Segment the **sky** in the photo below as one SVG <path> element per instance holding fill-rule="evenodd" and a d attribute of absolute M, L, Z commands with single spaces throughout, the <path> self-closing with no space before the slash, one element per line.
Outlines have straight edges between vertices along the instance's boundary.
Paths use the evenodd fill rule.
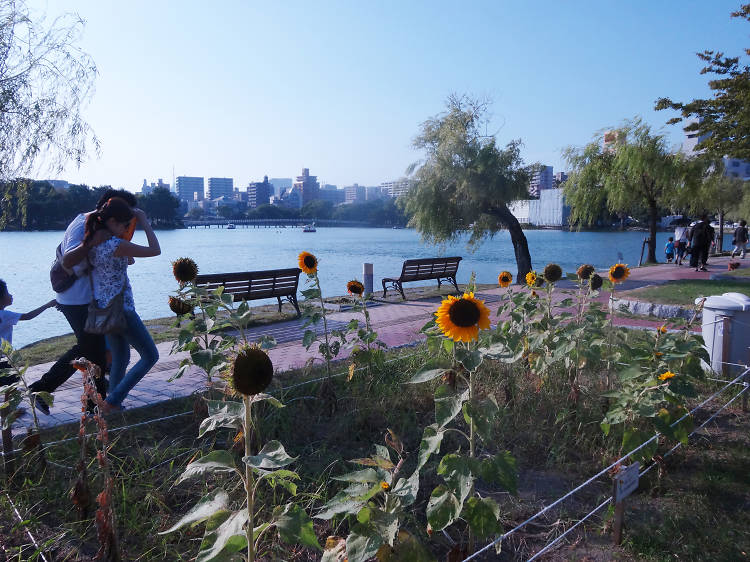
<path fill-rule="evenodd" d="M 172 176 L 232 177 L 237 188 L 268 177 L 295 177 L 306 167 L 324 183 L 374 185 L 402 177 L 407 167 L 422 156 L 411 145 L 423 121 L 444 111 L 446 98 L 453 92 L 491 99 L 490 133 L 495 133 L 499 144 L 521 138 L 524 161 L 554 166 L 554 172 L 566 170 L 561 149 L 588 143 L 598 131 L 639 115 L 660 131 L 673 112 L 652 110 L 656 99 L 663 96 L 682 101 L 710 95 L 696 52 L 711 48 L 736 56 L 750 43 L 750 24 L 728 15 L 739 7 L 739 0 L 635 0 L 626 2 L 497 0 L 454 2 L 435 0 L 323 1 L 177 1 L 27 0 L 32 13 L 50 18 L 66 12 L 76 12 L 86 23 L 80 45 L 97 64 L 96 91 L 83 113 L 102 143 L 101 152 L 77 168 L 72 164 L 56 178 L 96 186 L 106 184 L 138 191 L 144 180 L 172 182 Z M 683 134 L 678 125 L 663 128 L 673 146 L 681 143 Z"/>

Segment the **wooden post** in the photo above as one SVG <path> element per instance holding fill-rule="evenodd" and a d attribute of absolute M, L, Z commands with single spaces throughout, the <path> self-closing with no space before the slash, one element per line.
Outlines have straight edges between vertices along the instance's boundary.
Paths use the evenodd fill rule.
<path fill-rule="evenodd" d="M 642 266 L 643 259 L 643 255 L 645 250 L 645 248 L 649 241 L 649 237 L 646 237 L 643 242 L 640 256 L 639 261 L 638 267 Z"/>

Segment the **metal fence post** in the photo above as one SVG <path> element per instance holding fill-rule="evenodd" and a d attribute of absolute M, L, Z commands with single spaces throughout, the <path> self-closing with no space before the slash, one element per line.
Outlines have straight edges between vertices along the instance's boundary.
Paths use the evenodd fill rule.
<path fill-rule="evenodd" d="M 369 295 L 373 293 L 373 263 L 363 263 L 363 282 L 365 289 L 365 296 Z"/>

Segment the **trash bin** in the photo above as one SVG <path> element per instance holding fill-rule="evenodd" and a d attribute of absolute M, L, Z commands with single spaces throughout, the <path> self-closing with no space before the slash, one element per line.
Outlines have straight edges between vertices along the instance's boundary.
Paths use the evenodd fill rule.
<path fill-rule="evenodd" d="M 750 365 L 750 297 L 740 293 L 726 293 L 722 295 L 707 297 L 703 306 L 702 333 L 711 361 L 710 366 L 714 371 L 727 375 L 738 374 L 744 370 L 743 365 Z M 703 299 L 695 299 L 697 304 Z"/>

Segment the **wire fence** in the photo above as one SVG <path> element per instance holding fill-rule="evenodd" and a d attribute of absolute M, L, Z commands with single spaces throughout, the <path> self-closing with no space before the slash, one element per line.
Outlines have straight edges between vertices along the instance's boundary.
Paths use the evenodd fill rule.
<path fill-rule="evenodd" d="M 463 560 L 465 562 L 476 559 L 521 529 L 542 516 L 596 481 L 604 475 L 622 464 L 629 458 L 659 438 L 662 433 L 656 432 L 653 436 L 643 443 L 603 469 L 578 486 L 511 529 Z M 674 427 L 703 407 L 729 388 L 736 384 L 743 384 L 743 388 L 697 428 L 691 432 L 688 437 L 692 436 L 710 422 L 732 403 L 744 394 L 750 386 L 742 381 L 750 372 L 750 367 L 746 369 L 732 381 L 725 381 L 726 384 L 690 411 L 672 423 L 670 427 Z M 612 502 L 614 497 L 610 496 L 583 517 L 574 525 L 550 542 L 543 546 L 541 550 L 534 554 L 528 561 L 535 560 L 548 551 L 581 524 L 590 518 Z M 639 478 L 649 472 L 657 463 L 653 462 L 639 474 Z M 678 443 L 663 456 L 665 458 L 674 452 L 682 444 Z"/>

